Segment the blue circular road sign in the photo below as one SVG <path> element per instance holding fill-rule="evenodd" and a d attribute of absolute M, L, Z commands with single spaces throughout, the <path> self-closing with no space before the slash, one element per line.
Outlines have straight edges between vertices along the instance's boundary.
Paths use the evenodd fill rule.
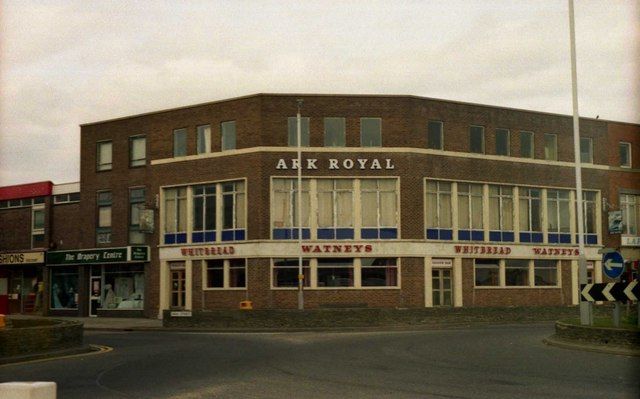
<path fill-rule="evenodd" d="M 623 273 L 624 269 L 624 261 L 622 255 L 618 252 L 611 252 L 603 255 L 602 264 L 604 273 L 610 278 L 615 279 L 619 277 Z"/>

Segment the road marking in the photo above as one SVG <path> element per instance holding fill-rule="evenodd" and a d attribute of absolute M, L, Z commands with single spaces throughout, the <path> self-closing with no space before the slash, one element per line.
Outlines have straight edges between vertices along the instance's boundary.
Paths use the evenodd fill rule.
<path fill-rule="evenodd" d="M 96 345 L 90 344 L 89 347 L 96 349 L 89 352 L 61 356 L 55 357 L 50 357 L 19 362 L 3 364 L 0 364 L 0 368 L 9 366 L 29 364 L 49 361 L 56 360 L 86 356 L 96 355 L 106 353 L 113 351 L 112 347 L 101 345 Z"/>

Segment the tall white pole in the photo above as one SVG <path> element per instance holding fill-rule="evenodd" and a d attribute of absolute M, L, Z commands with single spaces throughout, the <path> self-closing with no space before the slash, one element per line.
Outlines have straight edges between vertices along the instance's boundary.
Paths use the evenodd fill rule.
<path fill-rule="evenodd" d="M 579 254 L 578 275 L 579 286 L 583 284 L 587 284 L 587 270 L 584 243 L 584 211 L 582 187 L 580 150 L 579 121 L 577 83 L 576 50 L 575 43 L 574 0 L 568 0 L 569 4 L 570 36 L 571 60 L 572 93 L 573 113 L 573 124 L 574 154 L 577 203 L 578 235 Z M 592 307 L 590 302 L 580 301 L 580 320 L 582 325 L 591 325 L 593 321 L 592 318 Z"/>
<path fill-rule="evenodd" d="M 301 202 L 302 196 L 301 197 L 302 187 L 302 169 L 301 146 L 301 108 L 303 100 L 298 98 L 297 103 L 297 158 L 298 162 L 297 177 L 297 190 L 296 194 L 297 210 L 298 238 L 298 252 L 299 256 L 298 279 L 298 310 L 304 310 L 304 296 L 303 292 L 304 280 L 303 266 L 302 249 L 302 235 L 303 231 L 302 226 L 302 206 Z"/>

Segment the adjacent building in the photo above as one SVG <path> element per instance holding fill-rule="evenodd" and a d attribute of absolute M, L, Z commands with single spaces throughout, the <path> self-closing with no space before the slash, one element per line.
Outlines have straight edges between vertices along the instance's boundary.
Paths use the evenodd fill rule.
<path fill-rule="evenodd" d="M 41 261 L 45 313 L 65 315 L 130 315 L 158 317 L 167 309 L 200 310 L 238 307 L 239 301 L 252 300 L 254 308 L 297 308 L 298 256 L 303 255 L 304 299 L 307 308 L 344 306 L 391 307 L 553 305 L 570 305 L 578 303 L 577 259 L 578 247 L 572 120 L 569 116 L 410 96 L 303 95 L 261 94 L 81 125 L 80 199 L 64 206 L 51 199 L 44 199 L 56 223 L 45 226 L 46 262 Z M 639 217 L 640 187 L 640 129 L 639 125 L 582 118 L 580 144 L 583 180 L 584 237 L 591 281 L 602 281 L 601 248 L 619 248 L 632 265 L 640 258 Z M 302 163 L 297 163 L 297 99 L 301 99 Z M 27 243 L 1 239 L 3 252 L 20 252 L 34 247 Z M 609 213 L 622 210 L 622 234 L 610 233 Z M 14 211 L 0 203 L 0 221 L 11 220 Z M 297 183 L 298 167 L 303 174 L 301 187 Z M 298 190 L 302 212 L 298 214 Z"/>

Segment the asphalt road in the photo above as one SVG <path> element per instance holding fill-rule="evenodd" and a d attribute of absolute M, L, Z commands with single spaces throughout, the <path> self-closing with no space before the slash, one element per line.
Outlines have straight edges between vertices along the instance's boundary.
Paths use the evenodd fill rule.
<path fill-rule="evenodd" d="M 0 367 L 0 381 L 56 381 L 60 398 L 397 398 L 640 398 L 640 358 L 568 350 L 544 345 L 541 340 L 553 332 L 552 324 L 544 324 L 404 332 L 241 334 L 145 332 L 87 332 L 85 342 L 111 346 L 115 350 L 103 354 Z"/>

